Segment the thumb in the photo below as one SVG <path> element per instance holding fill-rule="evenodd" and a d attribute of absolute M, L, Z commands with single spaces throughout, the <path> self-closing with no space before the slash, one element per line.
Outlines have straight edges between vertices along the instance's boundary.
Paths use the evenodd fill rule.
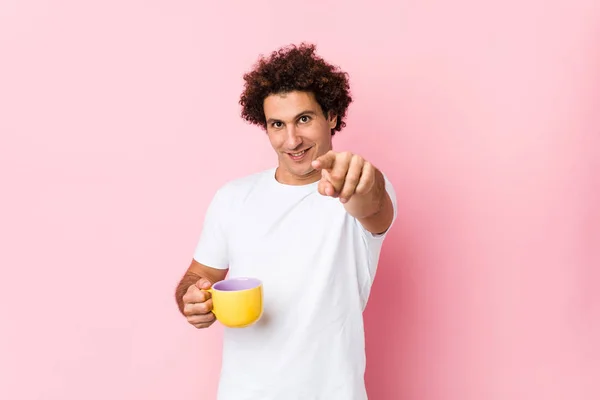
<path fill-rule="evenodd" d="M 204 278 L 200 279 L 195 284 L 198 289 L 202 289 L 206 290 L 210 288 L 212 286 L 211 282 Z"/>

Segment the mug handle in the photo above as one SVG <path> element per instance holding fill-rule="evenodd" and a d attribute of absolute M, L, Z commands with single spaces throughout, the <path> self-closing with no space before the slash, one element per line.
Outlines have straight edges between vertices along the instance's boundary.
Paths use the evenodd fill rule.
<path fill-rule="evenodd" d="M 213 298 L 214 291 L 212 287 L 208 289 L 200 289 L 201 291 L 210 293 L 211 294 L 211 298 Z M 213 300 L 213 309 L 211 311 L 215 316 L 216 318 L 217 316 L 217 315 L 215 311 L 214 302 Z"/>

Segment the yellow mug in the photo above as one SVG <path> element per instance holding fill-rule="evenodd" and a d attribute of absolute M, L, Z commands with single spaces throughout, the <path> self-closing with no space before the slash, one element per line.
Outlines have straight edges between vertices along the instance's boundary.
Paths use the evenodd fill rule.
<path fill-rule="evenodd" d="M 217 282 L 211 288 L 206 290 L 211 293 L 213 307 L 212 311 L 218 321 L 227 327 L 236 328 L 242 328 L 253 324 L 259 320 L 263 312 L 263 286 L 260 280 L 253 278 L 237 277 L 239 278 L 232 278 Z"/>

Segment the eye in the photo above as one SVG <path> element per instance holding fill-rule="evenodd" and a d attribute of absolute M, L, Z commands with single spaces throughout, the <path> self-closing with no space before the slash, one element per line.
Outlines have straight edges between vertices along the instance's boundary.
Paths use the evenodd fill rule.
<path fill-rule="evenodd" d="M 278 129 L 282 127 L 283 125 L 284 124 L 280 121 L 275 121 L 273 122 L 272 122 L 271 126 L 274 128 Z"/>
<path fill-rule="evenodd" d="M 312 119 L 308 116 L 306 115 L 299 117 L 299 121 L 302 123 L 306 123 L 310 121 Z"/>

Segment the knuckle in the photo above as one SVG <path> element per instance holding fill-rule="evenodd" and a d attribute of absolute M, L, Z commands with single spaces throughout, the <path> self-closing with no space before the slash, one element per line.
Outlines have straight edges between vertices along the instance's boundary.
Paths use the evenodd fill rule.
<path fill-rule="evenodd" d="M 197 294 L 193 291 L 188 289 L 188 290 L 184 295 L 182 298 L 182 299 L 184 303 L 188 303 L 193 302 L 194 299 L 196 295 Z"/>
<path fill-rule="evenodd" d="M 344 179 L 344 174 L 340 172 L 333 172 L 331 175 L 332 179 L 335 180 L 340 180 Z"/>
<path fill-rule="evenodd" d="M 193 284 L 189 286 L 186 292 L 187 293 L 193 293 L 197 291 L 198 290 L 195 284 Z"/>
<path fill-rule="evenodd" d="M 203 319 L 196 321 L 190 322 L 190 324 L 191 324 L 198 329 L 202 329 L 210 327 L 215 321 L 214 317 L 210 319 Z"/>
<path fill-rule="evenodd" d="M 198 302 L 198 295 L 194 294 L 190 294 L 183 297 L 183 303 L 187 305 L 190 305 L 194 303 Z"/>

